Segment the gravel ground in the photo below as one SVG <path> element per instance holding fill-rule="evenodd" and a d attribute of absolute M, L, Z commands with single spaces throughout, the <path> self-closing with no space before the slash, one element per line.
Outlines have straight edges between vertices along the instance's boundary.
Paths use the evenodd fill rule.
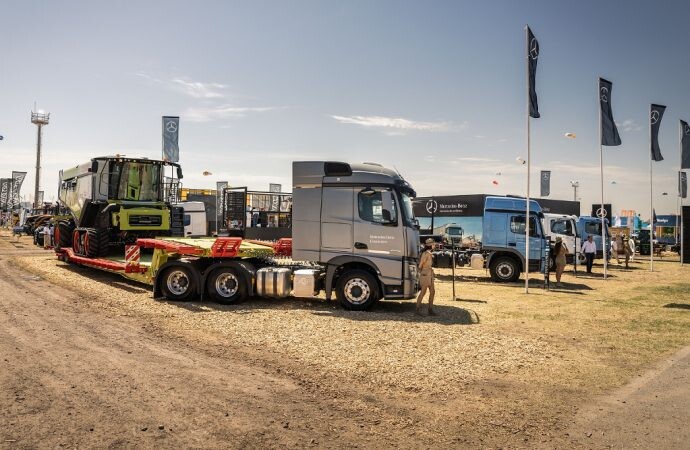
<path fill-rule="evenodd" d="M 85 300 L 107 298 L 110 307 L 123 307 L 133 313 L 164 317 L 174 320 L 177 326 L 187 330 L 220 333 L 240 345 L 264 348 L 289 356 L 305 367 L 374 386 L 388 386 L 413 391 L 428 389 L 439 391 L 492 375 L 518 371 L 528 367 L 542 364 L 556 353 L 539 337 L 518 337 L 481 325 L 476 311 L 460 307 L 458 303 L 446 298 L 444 286 L 440 286 L 437 307 L 438 316 L 417 318 L 414 314 L 413 302 L 380 302 L 371 312 L 343 311 L 335 301 L 300 299 L 271 300 L 253 299 L 237 305 L 224 306 L 205 302 L 178 303 L 154 300 L 148 287 L 123 281 L 116 275 L 104 274 L 93 269 L 73 267 L 46 256 L 19 258 L 18 264 L 56 283 L 66 283 L 82 292 Z"/>

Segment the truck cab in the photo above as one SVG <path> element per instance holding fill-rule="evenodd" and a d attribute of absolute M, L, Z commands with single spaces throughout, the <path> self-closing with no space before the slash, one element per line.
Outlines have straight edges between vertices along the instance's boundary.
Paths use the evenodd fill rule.
<path fill-rule="evenodd" d="M 486 264 L 494 281 L 505 282 L 512 282 L 518 279 L 525 266 L 525 259 L 529 261 L 528 266 L 530 271 L 542 271 L 547 247 L 547 242 L 541 224 L 543 214 L 540 205 L 534 200 L 530 200 L 530 209 L 529 226 L 530 230 L 529 243 L 529 258 L 526 257 L 526 222 L 525 217 L 526 199 L 507 197 L 486 197 L 483 218 L 483 235 L 482 250 L 486 258 Z"/>
<path fill-rule="evenodd" d="M 317 161 L 317 162 L 293 162 L 293 209 L 292 260 L 318 263 L 326 268 L 324 286 L 326 297 L 330 299 L 333 291 L 344 306 L 350 309 L 366 309 L 379 298 L 397 299 L 411 299 L 417 293 L 417 263 L 419 252 L 419 237 L 418 226 L 413 214 L 412 201 L 416 194 L 412 188 L 397 172 L 372 163 L 354 164 Z"/>
<path fill-rule="evenodd" d="M 568 251 L 566 258 L 567 262 L 572 262 L 574 255 L 579 255 L 581 243 L 578 233 L 578 229 L 577 224 L 578 220 L 577 216 L 571 215 L 566 215 L 545 213 L 542 222 L 545 235 L 553 242 L 560 236 Z M 578 258 L 578 262 L 582 261 Z"/>
<path fill-rule="evenodd" d="M 443 245 L 449 248 L 458 248 L 462 247 L 463 243 L 463 239 L 464 231 L 460 225 L 453 223 L 434 228 L 434 235 L 438 235 L 441 237 L 441 241 Z"/>
<path fill-rule="evenodd" d="M 596 246 L 596 258 L 603 258 L 602 240 L 601 219 L 596 217 L 588 216 L 580 216 L 577 227 L 579 232 L 580 241 L 582 242 L 586 241 L 588 236 L 591 235 Z M 607 256 L 610 257 L 611 237 L 608 227 L 608 221 L 604 219 L 605 227 L 605 243 L 607 251 Z"/>

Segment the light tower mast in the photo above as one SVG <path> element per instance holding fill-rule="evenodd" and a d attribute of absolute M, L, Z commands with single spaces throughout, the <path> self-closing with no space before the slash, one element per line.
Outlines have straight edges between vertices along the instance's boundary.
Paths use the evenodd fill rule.
<path fill-rule="evenodd" d="M 36 112 L 31 111 L 31 122 L 37 126 L 37 145 L 36 168 L 34 200 L 34 207 L 38 209 L 41 205 L 38 204 L 39 198 L 40 183 L 41 153 L 42 129 L 43 125 L 48 125 L 50 114 L 40 110 Z"/>

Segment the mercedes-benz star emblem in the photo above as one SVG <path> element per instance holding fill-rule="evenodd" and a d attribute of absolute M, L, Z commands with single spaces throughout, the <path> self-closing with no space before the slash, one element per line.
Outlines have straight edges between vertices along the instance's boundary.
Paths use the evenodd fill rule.
<path fill-rule="evenodd" d="M 607 213 L 606 209 L 599 208 L 596 213 L 597 217 L 601 218 L 603 217 L 604 219 L 607 215 Z"/>
<path fill-rule="evenodd" d="M 605 87 L 601 87 L 600 92 L 601 93 L 601 97 L 600 97 L 603 102 L 608 102 L 608 98 L 609 90 L 608 88 L 604 86 Z"/>
<path fill-rule="evenodd" d="M 426 211 L 431 214 L 435 213 L 437 210 L 438 206 L 436 201 L 434 200 L 428 200 L 426 204 Z"/>
<path fill-rule="evenodd" d="M 651 124 L 655 124 L 658 122 L 659 118 L 659 112 L 656 110 L 652 110 L 650 117 L 651 123 Z"/>
<path fill-rule="evenodd" d="M 533 38 L 530 43 L 529 54 L 532 59 L 535 60 L 538 58 L 539 54 L 539 46 L 537 41 L 536 38 Z"/>
<path fill-rule="evenodd" d="M 549 175 L 547 174 L 543 174 L 542 176 L 544 180 L 548 180 L 549 179 Z"/>
<path fill-rule="evenodd" d="M 165 127 L 167 132 L 173 133 L 177 131 L 177 124 L 173 121 L 167 121 Z"/>

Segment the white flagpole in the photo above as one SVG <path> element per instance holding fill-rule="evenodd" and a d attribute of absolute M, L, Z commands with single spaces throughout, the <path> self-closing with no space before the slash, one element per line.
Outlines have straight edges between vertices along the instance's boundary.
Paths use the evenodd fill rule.
<path fill-rule="evenodd" d="M 525 251 L 525 293 L 529 294 L 529 245 L 530 201 L 530 119 L 529 64 L 529 59 L 530 55 L 529 51 L 530 47 L 528 28 L 526 25 L 525 29 L 526 45 L 526 117 L 526 127 L 527 131 L 526 135 L 527 143 L 527 175 L 526 198 L 525 238 L 526 242 Z"/>
<path fill-rule="evenodd" d="M 654 257 L 653 259 L 654 248 L 653 244 L 654 226 L 654 219 L 653 196 L 653 159 L 651 155 L 652 149 L 652 143 L 651 132 L 652 128 L 651 117 L 651 107 L 650 110 L 650 121 L 649 130 L 650 172 L 650 232 L 649 236 L 650 244 L 650 271 L 653 271 L 653 265 Z"/>
<path fill-rule="evenodd" d="M 604 269 L 603 274 L 604 279 L 607 279 L 607 253 L 605 235 L 605 231 L 604 186 L 603 157 L 602 134 L 601 107 L 601 93 L 599 90 L 599 82 L 597 79 L 597 89 L 599 100 L 599 138 L 600 160 L 600 172 L 601 194 L 601 204 L 600 208 L 601 224 L 602 249 L 603 265 Z"/>

